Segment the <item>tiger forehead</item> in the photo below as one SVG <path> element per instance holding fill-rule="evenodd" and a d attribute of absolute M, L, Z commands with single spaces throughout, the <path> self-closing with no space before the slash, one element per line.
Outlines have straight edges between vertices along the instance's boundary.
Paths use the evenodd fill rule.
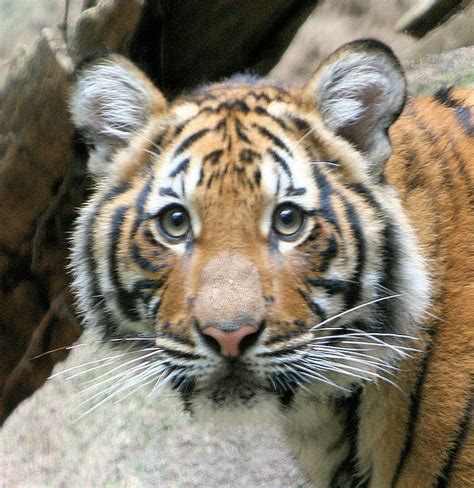
<path fill-rule="evenodd" d="M 177 100 L 172 108 L 174 115 L 174 134 L 168 140 L 174 148 L 171 155 L 171 159 L 180 158 L 185 152 L 194 157 L 202 156 L 204 164 L 210 162 L 216 166 L 223 158 L 228 162 L 250 163 L 255 162 L 275 144 L 292 158 L 291 143 L 288 139 L 286 147 L 284 140 L 293 135 L 298 137 L 300 132 L 309 129 L 295 123 L 295 115 L 298 113 L 295 94 L 278 87 L 230 86 L 222 84 L 213 85 L 203 92 Z"/>
<path fill-rule="evenodd" d="M 177 100 L 171 109 L 173 124 L 167 134 L 172 137 L 165 143 L 166 149 L 159 165 L 161 185 L 179 188 L 173 193 L 186 199 L 202 196 L 207 200 L 225 194 L 242 201 L 249 192 L 254 194 L 259 193 L 262 198 L 278 198 L 298 192 L 303 193 L 303 181 L 308 169 L 298 168 L 308 156 L 297 143 L 307 128 L 295 123 L 294 118 L 298 111 L 295 94 L 278 87 L 214 85 L 205 91 Z"/>
<path fill-rule="evenodd" d="M 237 85 L 233 83 L 221 83 L 210 86 L 191 95 L 180 98 L 177 102 L 191 102 L 197 105 L 203 112 L 215 111 L 227 109 L 255 110 L 258 106 L 263 107 L 275 101 L 288 103 L 293 102 L 297 94 L 297 89 L 287 90 L 281 87 L 273 86 L 251 85 L 246 84 L 242 85 Z"/>

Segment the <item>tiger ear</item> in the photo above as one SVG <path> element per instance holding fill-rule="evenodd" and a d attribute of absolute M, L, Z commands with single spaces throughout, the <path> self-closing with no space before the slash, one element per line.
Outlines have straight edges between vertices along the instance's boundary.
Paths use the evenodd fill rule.
<path fill-rule="evenodd" d="M 350 142 L 369 161 L 371 174 L 378 175 L 382 173 L 384 164 L 391 155 L 391 147 L 387 132 L 390 125 L 397 119 L 403 108 L 406 97 L 406 82 L 403 70 L 398 60 L 390 48 L 377 40 L 365 39 L 346 44 L 333 53 L 319 68 L 305 88 L 305 95 L 315 105 L 325 124 L 330 130 Z"/>
<path fill-rule="evenodd" d="M 97 177 L 107 173 L 110 159 L 115 152 L 129 144 L 134 135 L 144 128 L 152 115 L 164 111 L 166 106 L 165 98 L 142 71 L 125 58 L 119 55 L 114 54 L 85 63 L 77 69 L 70 99 L 70 109 L 74 125 L 91 148 L 88 165 L 89 171 Z"/>

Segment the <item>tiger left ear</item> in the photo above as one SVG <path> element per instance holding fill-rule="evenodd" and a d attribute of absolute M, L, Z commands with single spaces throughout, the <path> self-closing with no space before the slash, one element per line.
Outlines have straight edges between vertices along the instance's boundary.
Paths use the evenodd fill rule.
<path fill-rule="evenodd" d="M 387 131 L 390 125 L 397 119 L 403 108 L 406 97 L 406 82 L 403 69 L 391 49 L 379 41 L 367 39 L 346 44 L 333 53 L 319 68 L 305 88 L 305 97 L 310 99 L 320 114 L 324 123 L 329 129 L 349 142 L 364 155 L 370 164 L 370 172 L 375 175 L 381 175 L 385 163 L 392 153 Z"/>
<path fill-rule="evenodd" d="M 111 161 L 116 152 L 130 143 L 133 137 L 146 126 L 153 114 L 163 114 L 166 108 L 166 99 L 141 70 L 124 57 L 116 54 L 111 54 L 88 62 L 77 69 L 70 99 L 70 110 L 75 127 L 91 147 L 88 163 L 89 172 L 96 177 L 106 176 L 112 172 Z"/>

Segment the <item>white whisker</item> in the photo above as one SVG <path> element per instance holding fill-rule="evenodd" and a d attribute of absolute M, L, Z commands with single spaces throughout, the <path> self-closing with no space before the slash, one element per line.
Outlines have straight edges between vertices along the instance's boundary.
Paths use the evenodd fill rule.
<path fill-rule="evenodd" d="M 357 310 L 379 302 L 386 300 L 395 298 L 399 298 L 401 295 L 397 294 L 398 295 L 393 295 L 384 297 L 380 297 L 365 303 L 361 304 L 350 309 L 339 313 L 321 322 L 310 328 L 310 330 L 314 330 L 325 324 L 333 321 L 339 318 Z"/>

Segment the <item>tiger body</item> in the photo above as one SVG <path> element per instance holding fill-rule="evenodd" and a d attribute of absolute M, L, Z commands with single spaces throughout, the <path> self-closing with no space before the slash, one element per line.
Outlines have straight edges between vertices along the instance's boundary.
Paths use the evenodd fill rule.
<path fill-rule="evenodd" d="M 132 63 L 115 56 L 88 65 L 78 73 L 71 104 L 74 123 L 92 144 L 89 166 L 98 186 L 81 213 L 73 240 L 74 288 L 87 325 L 101 330 L 106 339 L 135 343 L 145 365 L 135 372 L 139 382 L 151 382 L 158 391 L 166 383 L 180 394 L 184 407 L 198 417 L 236 419 L 244 410 L 251 417 L 260 409 L 273 411 L 302 465 L 317 486 L 416 487 L 469 486 L 474 478 L 474 443 L 470 430 L 473 396 L 474 213 L 473 208 L 474 155 L 472 114 L 473 91 L 452 90 L 409 102 L 399 118 L 405 99 L 405 82 L 398 62 L 386 47 L 372 40 L 345 45 L 326 61 L 305 88 L 289 88 L 262 80 L 239 78 L 201 88 L 169 103 Z"/>

